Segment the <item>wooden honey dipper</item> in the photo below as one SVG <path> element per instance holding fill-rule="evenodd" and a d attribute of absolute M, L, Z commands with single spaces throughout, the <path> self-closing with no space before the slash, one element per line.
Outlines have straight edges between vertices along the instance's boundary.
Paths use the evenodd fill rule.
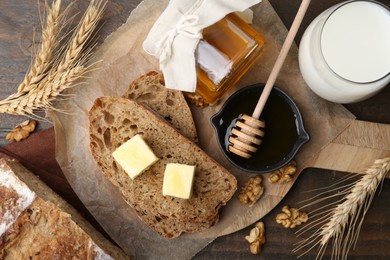
<path fill-rule="evenodd" d="M 272 70 L 260 97 L 252 115 L 250 116 L 245 114 L 241 115 L 235 120 L 228 140 L 229 142 L 228 150 L 233 153 L 244 158 L 250 158 L 257 150 L 259 145 L 261 145 L 264 134 L 265 122 L 260 120 L 259 119 L 268 98 L 278 75 L 285 60 L 304 16 L 310 3 L 310 0 L 303 0 L 295 17 L 292 25 L 287 35 L 277 59 Z"/>

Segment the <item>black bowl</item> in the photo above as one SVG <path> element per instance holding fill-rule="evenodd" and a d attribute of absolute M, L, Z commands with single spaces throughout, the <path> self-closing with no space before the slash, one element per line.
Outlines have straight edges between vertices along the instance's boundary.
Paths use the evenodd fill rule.
<path fill-rule="evenodd" d="M 257 152 L 253 154 L 249 160 L 236 155 L 227 150 L 230 143 L 227 140 L 230 135 L 231 127 L 236 119 L 242 114 L 246 114 L 251 115 L 256 105 L 265 84 L 255 84 L 241 89 L 236 92 L 225 102 L 220 111 L 211 118 L 211 122 L 215 130 L 219 145 L 227 159 L 234 165 L 242 170 L 254 173 L 267 173 L 279 169 L 291 161 L 302 145 L 309 141 L 309 136 L 304 128 L 301 114 L 297 106 L 289 96 L 281 90 L 275 87 L 271 92 L 266 105 L 260 118 L 266 122 L 265 131 L 263 142 L 259 147 Z"/>

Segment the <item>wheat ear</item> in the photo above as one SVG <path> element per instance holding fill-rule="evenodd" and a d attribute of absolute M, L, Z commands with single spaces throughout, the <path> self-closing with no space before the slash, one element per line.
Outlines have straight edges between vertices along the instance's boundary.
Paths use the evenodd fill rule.
<path fill-rule="evenodd" d="M 49 77 L 53 77 L 53 73 L 54 74 L 60 73 L 64 71 L 68 68 L 73 66 L 82 56 L 89 55 L 84 50 L 85 46 L 93 33 L 95 32 L 96 26 L 100 19 L 102 15 L 102 11 L 105 5 L 105 1 L 101 0 L 91 0 L 90 4 L 87 9 L 81 21 L 75 31 L 69 43 L 62 60 L 61 59 L 59 63 L 56 70 L 51 70 Z"/>
<path fill-rule="evenodd" d="M 84 76 L 86 72 L 92 69 L 93 64 L 86 65 L 91 55 L 91 49 L 85 50 L 86 45 L 96 28 L 96 26 L 101 17 L 106 1 L 104 0 L 91 0 L 86 12 L 71 38 L 63 55 L 53 62 L 51 68 L 39 82 L 32 85 L 23 87 L 24 90 L 29 89 L 29 91 L 24 91 L 18 92 L 1 101 L 0 102 L 0 113 L 5 113 L 17 115 L 33 115 L 35 109 L 53 109 L 52 102 L 62 91 L 73 86 L 74 82 Z"/>
<path fill-rule="evenodd" d="M 51 103 L 62 91 L 71 87 L 73 82 L 78 79 L 85 74 L 88 69 L 87 67 L 79 66 L 74 67 L 65 71 L 46 83 L 44 88 L 37 89 L 37 91 L 31 91 L 22 98 L 17 99 L 9 103 L 7 107 L 11 109 L 13 114 L 26 115 L 24 114 L 33 115 L 35 109 L 39 109 L 43 107 L 47 109 L 53 109 Z M 1 111 L 1 107 L 0 105 L 0 113 Z"/>
<path fill-rule="evenodd" d="M 361 178 L 356 181 L 351 185 L 346 185 L 347 189 L 340 193 L 345 194 L 335 207 L 323 211 L 323 216 L 316 214 L 319 216 L 318 220 L 314 220 L 311 225 L 305 227 L 298 233 L 303 233 L 310 229 L 320 226 L 320 228 L 316 229 L 309 237 L 300 242 L 294 250 L 295 252 L 306 248 L 305 254 L 316 247 L 318 247 L 317 259 L 322 257 L 329 243 L 333 243 L 332 252 L 332 258 L 341 259 L 347 259 L 348 251 L 356 244 L 362 223 L 376 192 L 381 182 L 385 179 L 386 175 L 390 170 L 390 157 L 376 160 L 372 166 L 365 171 Z M 317 201 L 325 201 L 322 198 Z M 334 197 L 332 194 L 328 197 Z M 333 206 L 335 203 L 331 203 Z"/>
<path fill-rule="evenodd" d="M 46 13 L 47 13 L 45 25 L 42 25 L 42 30 L 41 45 L 39 51 L 35 57 L 35 61 L 28 72 L 23 81 L 19 86 L 17 91 L 22 92 L 29 91 L 37 85 L 45 76 L 52 64 L 56 49 L 59 42 L 57 38 L 61 30 L 63 22 L 64 13 L 60 13 L 61 0 L 57 0 L 52 3 L 51 8 L 45 1 Z"/>

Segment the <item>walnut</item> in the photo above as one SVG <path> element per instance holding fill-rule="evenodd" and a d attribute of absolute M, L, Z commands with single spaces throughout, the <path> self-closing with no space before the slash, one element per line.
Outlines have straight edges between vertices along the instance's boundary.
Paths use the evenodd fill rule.
<path fill-rule="evenodd" d="M 203 98 L 203 97 L 196 93 L 184 92 L 185 98 L 186 96 L 187 101 L 194 105 L 198 107 L 207 107 L 209 105 Z"/>
<path fill-rule="evenodd" d="M 268 179 L 270 183 L 286 183 L 292 180 L 292 176 L 296 173 L 297 168 L 296 163 L 295 161 L 292 161 L 285 166 L 275 171 L 270 173 L 270 175 Z"/>
<path fill-rule="evenodd" d="M 33 120 L 27 120 L 18 125 L 7 134 L 6 138 L 7 140 L 19 142 L 19 141 L 24 139 L 28 137 L 32 131 L 33 132 L 35 130 L 37 123 L 37 121 Z"/>
<path fill-rule="evenodd" d="M 251 230 L 249 235 L 247 236 L 245 236 L 245 240 L 247 240 L 250 244 L 250 250 L 252 254 L 259 254 L 261 251 L 261 246 L 266 242 L 265 237 L 265 232 L 264 223 L 260 221 L 261 222 L 256 223 L 255 227 L 252 229 Z"/>
<path fill-rule="evenodd" d="M 308 221 L 308 215 L 304 212 L 302 212 L 295 208 L 291 208 L 287 205 L 282 208 L 282 212 L 276 215 L 276 221 L 278 224 L 282 224 L 285 228 L 294 228 Z"/>
<path fill-rule="evenodd" d="M 240 192 L 238 196 L 239 201 L 244 204 L 249 204 L 250 207 L 254 205 L 254 204 L 262 195 L 264 191 L 264 189 L 262 185 L 262 177 L 258 175 L 257 176 L 253 176 L 249 178 L 249 179 L 243 187 L 242 187 Z"/>

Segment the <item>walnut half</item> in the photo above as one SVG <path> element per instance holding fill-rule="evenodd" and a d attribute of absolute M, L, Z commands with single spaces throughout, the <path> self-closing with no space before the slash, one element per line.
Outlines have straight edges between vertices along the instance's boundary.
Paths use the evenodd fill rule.
<path fill-rule="evenodd" d="M 185 97 L 188 102 L 198 107 L 206 107 L 210 105 L 203 99 L 203 97 L 196 93 L 184 92 Z"/>
<path fill-rule="evenodd" d="M 277 223 L 282 225 L 286 228 L 294 228 L 308 221 L 308 215 L 304 212 L 300 211 L 296 208 L 291 208 L 287 205 L 282 208 L 282 212 L 278 214 L 277 213 L 276 220 Z"/>
<path fill-rule="evenodd" d="M 251 230 L 249 235 L 247 236 L 245 236 L 245 240 L 247 240 L 250 244 L 250 250 L 252 254 L 259 254 L 261 251 L 261 246 L 266 242 L 265 237 L 265 230 L 264 223 L 260 221 L 261 222 L 256 223 L 255 227 L 252 229 Z"/>
<path fill-rule="evenodd" d="M 292 180 L 293 175 L 295 174 L 297 170 L 297 166 L 295 161 L 292 161 L 285 166 L 275 171 L 270 173 L 270 175 L 268 179 L 270 183 L 286 183 Z"/>
<path fill-rule="evenodd" d="M 26 120 L 12 129 L 10 133 L 7 134 L 6 139 L 10 141 L 14 141 L 18 142 L 26 138 L 30 135 L 30 133 L 34 131 L 36 127 L 37 123 L 37 121 L 33 120 Z"/>
<path fill-rule="evenodd" d="M 252 176 L 241 189 L 241 190 L 238 196 L 239 201 L 244 204 L 249 204 L 250 207 L 254 205 L 254 204 L 262 195 L 264 191 L 264 189 L 262 185 L 262 177 L 258 175 L 256 176 Z"/>

